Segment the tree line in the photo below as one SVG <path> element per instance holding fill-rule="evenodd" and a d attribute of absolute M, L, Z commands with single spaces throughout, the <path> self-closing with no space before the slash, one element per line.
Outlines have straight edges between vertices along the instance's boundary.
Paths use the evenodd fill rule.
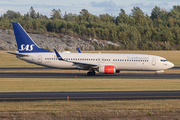
<path fill-rule="evenodd" d="M 12 22 L 19 22 L 23 26 L 25 30 L 31 33 L 40 33 L 44 34 L 50 32 L 54 36 L 61 34 L 80 37 L 89 37 L 98 39 L 111 41 L 120 44 L 119 48 L 114 46 L 108 46 L 112 49 L 140 50 L 180 50 L 180 6 L 178 5 L 173 7 L 169 12 L 157 6 L 153 8 L 150 16 L 146 14 L 138 7 L 134 7 L 131 11 L 132 13 L 128 15 L 121 8 L 118 16 L 112 16 L 108 14 L 101 14 L 98 16 L 89 13 L 88 10 L 84 9 L 81 10 L 77 16 L 77 14 L 67 13 L 62 14 L 60 9 L 56 10 L 57 9 L 52 9 L 50 18 L 35 11 L 32 6 L 27 14 L 22 15 L 18 12 L 15 12 L 9 9 L 5 14 L 1 15 L 0 20 L 0 29 L 12 29 Z"/>

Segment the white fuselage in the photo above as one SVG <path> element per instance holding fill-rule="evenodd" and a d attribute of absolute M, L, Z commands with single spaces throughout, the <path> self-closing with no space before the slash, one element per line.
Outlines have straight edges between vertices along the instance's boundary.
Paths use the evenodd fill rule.
<path fill-rule="evenodd" d="M 116 70 L 123 70 L 142 71 L 159 71 L 168 69 L 174 66 L 174 64 L 168 61 L 164 58 L 157 56 L 153 55 L 135 54 L 119 54 L 93 53 L 60 53 L 62 57 L 66 60 L 83 62 L 97 64 L 100 66 L 107 65 L 114 65 L 116 68 Z M 79 68 L 72 63 L 71 62 L 63 61 L 59 61 L 56 56 L 56 54 L 52 52 L 53 53 L 27 53 L 28 57 L 18 57 L 18 58 L 26 61 L 32 63 L 48 67 L 63 69 L 82 69 L 86 70 L 86 68 Z"/>

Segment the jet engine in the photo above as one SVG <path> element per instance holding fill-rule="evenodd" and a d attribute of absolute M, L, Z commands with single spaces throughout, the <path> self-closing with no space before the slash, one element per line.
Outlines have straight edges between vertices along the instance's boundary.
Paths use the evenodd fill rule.
<path fill-rule="evenodd" d="M 115 66 L 111 65 L 106 65 L 104 66 L 100 66 L 98 69 L 99 73 L 112 74 L 116 73 L 116 69 Z"/>

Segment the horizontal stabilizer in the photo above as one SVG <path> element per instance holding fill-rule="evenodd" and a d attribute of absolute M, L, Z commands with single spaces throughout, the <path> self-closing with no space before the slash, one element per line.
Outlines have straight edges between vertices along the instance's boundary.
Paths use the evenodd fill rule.
<path fill-rule="evenodd" d="M 24 57 L 27 56 L 25 57 L 29 56 L 21 53 L 17 53 L 7 52 L 7 53 L 20 56 L 20 57 Z"/>

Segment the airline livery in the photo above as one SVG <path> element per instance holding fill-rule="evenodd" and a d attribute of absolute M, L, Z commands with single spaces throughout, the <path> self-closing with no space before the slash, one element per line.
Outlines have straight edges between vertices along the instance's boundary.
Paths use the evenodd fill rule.
<path fill-rule="evenodd" d="M 100 73 L 107 74 L 111 74 L 120 73 L 121 70 L 138 71 L 155 71 L 155 74 L 157 77 L 159 72 L 164 72 L 164 70 L 171 68 L 175 65 L 174 64 L 166 60 L 165 58 L 153 55 L 137 54 L 118 54 L 96 53 L 82 53 L 80 49 L 78 49 L 78 53 L 73 53 L 67 52 L 69 51 L 58 53 L 55 49 L 54 51 L 56 52 L 49 51 L 38 47 L 26 32 L 21 26 L 19 23 L 13 22 L 15 23 L 12 23 L 16 40 L 18 49 L 18 52 L 14 53 L 10 52 L 7 52 L 15 55 L 20 59 L 25 61 L 43 66 L 54 68 L 65 69 L 71 69 L 88 70 L 87 75 L 92 76 L 96 74 L 96 71 Z"/>

